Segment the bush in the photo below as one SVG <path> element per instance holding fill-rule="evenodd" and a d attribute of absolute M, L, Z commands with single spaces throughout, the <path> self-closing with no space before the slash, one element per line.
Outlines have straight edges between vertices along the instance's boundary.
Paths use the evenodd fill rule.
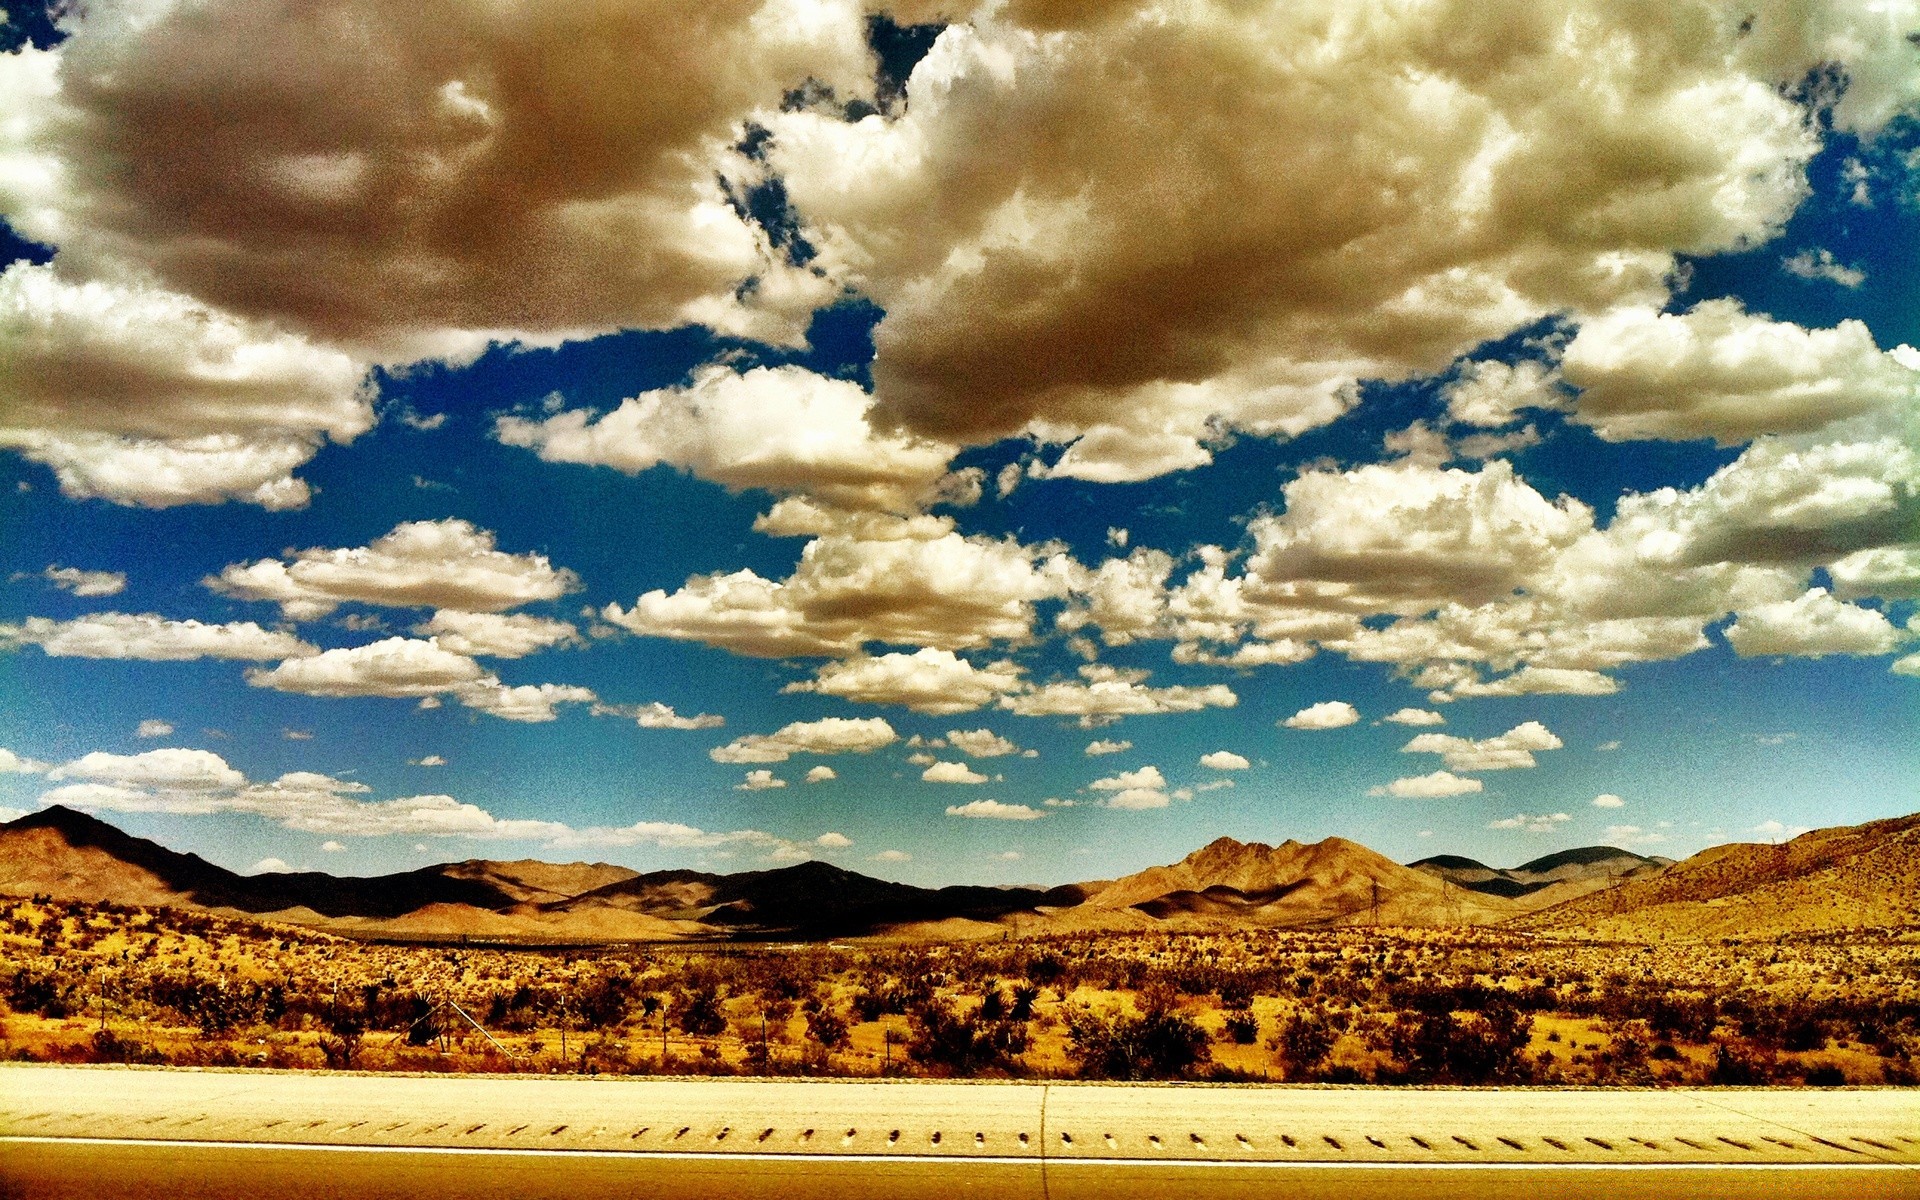
<path fill-rule="evenodd" d="M 1211 1060 L 1205 1032 L 1196 1022 L 1172 1010 L 1156 1006 L 1140 1017 L 1082 1012 L 1068 1018 L 1070 1049 L 1082 1078 L 1125 1080 L 1167 1080 L 1184 1078 L 1194 1067 Z"/>
<path fill-rule="evenodd" d="M 1250 1011 L 1236 1011 L 1229 1014 L 1224 1023 L 1224 1032 L 1235 1044 L 1246 1045 L 1254 1043 L 1258 1037 L 1258 1021 Z"/>

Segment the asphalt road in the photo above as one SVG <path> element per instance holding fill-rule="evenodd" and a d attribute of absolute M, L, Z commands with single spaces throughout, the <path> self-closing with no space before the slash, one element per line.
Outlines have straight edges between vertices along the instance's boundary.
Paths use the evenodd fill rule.
<path fill-rule="evenodd" d="M 605 1195 L 675 1198 L 968 1197 L 1055 1200 L 1133 1197 L 1488 1197 L 1783 1196 L 1920 1197 L 1920 1092 L 1897 1090 L 1766 1091 L 1741 1089 L 1622 1091 L 1306 1088 L 1241 1086 L 409 1076 L 17 1065 L 0 1067 L 0 1194 L 25 1200 L 59 1197 L 506 1197 L 578 1200 Z"/>

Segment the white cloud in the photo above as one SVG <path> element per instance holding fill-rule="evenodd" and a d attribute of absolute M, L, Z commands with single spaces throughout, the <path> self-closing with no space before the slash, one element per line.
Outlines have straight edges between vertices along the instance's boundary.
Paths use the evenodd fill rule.
<path fill-rule="evenodd" d="M 343 852 L 348 848 L 339 841 L 330 839 L 322 843 L 319 848 L 322 852 L 333 853 Z"/>
<path fill-rule="evenodd" d="M 700 714 L 682 717 L 673 707 L 661 702 L 655 701 L 635 706 L 596 704 L 592 711 L 595 716 L 615 716 L 631 718 L 642 729 L 700 730 L 725 727 L 725 717 L 715 714 Z"/>
<path fill-rule="evenodd" d="M 1806 280 L 1824 280 L 1849 289 L 1858 289 L 1868 278 L 1863 270 L 1839 262 L 1830 249 L 1808 247 L 1781 259 L 1781 266 L 1787 273 Z"/>
<path fill-rule="evenodd" d="M 1913 677 L 1920 677 L 1920 651 L 1897 659 L 1890 666 L 1891 673 Z"/>
<path fill-rule="evenodd" d="M 1448 699 L 1547 694 L 1595 696 L 1615 694 L 1621 688 L 1616 679 L 1601 672 L 1584 668 L 1550 667 L 1528 665 L 1505 676 L 1483 682 L 1476 677 L 1463 677 L 1453 682 L 1447 692 Z"/>
<path fill-rule="evenodd" d="M 991 799 L 982 799 L 962 805 L 947 806 L 946 815 L 965 818 L 1027 821 L 1043 817 L 1043 813 L 1024 804 L 1007 804 Z"/>
<path fill-rule="evenodd" d="M 128 756 L 96 751 L 49 770 L 48 779 L 55 781 L 73 779 L 133 787 L 155 787 L 192 792 L 215 791 L 240 787 L 245 784 L 245 777 L 213 752 L 193 749 L 163 748 Z"/>
<path fill-rule="evenodd" d="M 1497 736 L 1478 740 L 1437 733 L 1419 734 L 1401 748 L 1406 753 L 1429 753 L 1441 755 L 1446 766 L 1455 771 L 1483 771 L 1535 767 L 1534 752 L 1563 748 L 1562 740 L 1537 721 L 1527 721 Z"/>
<path fill-rule="evenodd" d="M 569 622 L 522 614 L 477 613 L 441 609 L 428 621 L 414 627 L 414 633 L 430 637 L 446 650 L 471 656 L 521 658 L 553 646 L 577 642 L 579 638 L 577 629 Z"/>
<path fill-rule="evenodd" d="M 1133 748 L 1133 742 L 1126 740 L 1095 739 L 1087 744 L 1084 753 L 1088 756 L 1099 756 L 1123 752 Z"/>
<path fill-rule="evenodd" d="M 783 788 L 787 786 L 786 780 L 775 777 L 770 769 L 761 768 L 748 771 L 743 782 L 736 786 L 736 790 L 755 791 Z"/>
<path fill-rule="evenodd" d="M 1909 102 L 1898 55 L 1870 18 L 1825 8 L 1746 39 L 1737 24 L 1568 0 L 1543 6 L 1502 2 L 1465 15 L 1407 8 L 1355 22 L 1344 8 L 1297 4 L 1109 5 L 1073 12 L 1031 4 L 981 8 L 946 30 L 909 80 L 902 112 L 851 124 L 826 110 L 780 113 L 770 151 L 824 265 L 882 307 L 874 374 L 882 415 L 932 436 L 982 443 L 1025 431 L 1072 446 L 1050 473 L 1090 479 L 1135 479 L 1206 462 L 1221 430 L 1295 433 L 1338 417 L 1353 401 L 1353 380 L 1431 374 L 1471 347 L 1555 313 L 1662 301 L 1676 252 L 1709 253 L 1765 241 L 1800 203 L 1818 135 L 1785 86 L 1826 60 L 1866 78 L 1842 119 L 1873 128 Z"/>
<path fill-rule="evenodd" d="M 1360 715 L 1353 705 L 1344 701 L 1327 701 L 1311 705 L 1284 719 L 1279 723 L 1288 728 L 1307 730 L 1327 730 L 1355 724 L 1360 720 Z"/>
<path fill-rule="evenodd" d="M 1101 803 L 1107 808 L 1130 811 L 1142 811 L 1168 807 L 1170 798 L 1167 792 L 1152 788 L 1129 788 L 1109 794 Z"/>
<path fill-rule="evenodd" d="M 1209 769 L 1225 771 L 1230 770 L 1247 770 L 1252 765 L 1246 757 L 1231 751 L 1219 750 L 1202 755 L 1199 760 L 1200 765 Z"/>
<path fill-rule="evenodd" d="M 815 839 L 815 844 L 827 849 L 843 849 L 851 847 L 854 843 L 852 839 L 838 832 L 826 832 Z"/>
<path fill-rule="evenodd" d="M 0 747 L 0 775 L 13 774 L 36 774 L 45 772 L 50 769 L 48 764 L 20 755 L 4 747 Z"/>
<path fill-rule="evenodd" d="M 1008 850 L 1001 852 L 995 855 L 995 859 L 1002 861 L 1016 861 L 1020 860 L 1024 857 L 1021 852 Z"/>
<path fill-rule="evenodd" d="M 557 720 L 556 706 L 563 703 L 594 703 L 598 697 L 591 690 L 580 686 L 547 683 L 515 686 L 503 684 L 496 678 L 490 677 L 454 689 L 454 694 L 463 706 L 503 719 L 526 723 L 541 723 Z"/>
<path fill-rule="evenodd" d="M 787 684 L 783 691 L 831 695 L 856 702 L 898 704 L 915 711 L 937 715 L 952 715 L 977 709 L 1026 686 L 1022 668 L 1008 660 L 977 666 L 945 649 L 922 648 L 910 654 L 896 652 L 829 663 L 819 668 L 815 679 Z"/>
<path fill-rule="evenodd" d="M 48 656 L 159 661 L 188 661 L 206 658 L 241 660 L 295 659 L 316 653 L 318 649 L 289 632 L 265 629 L 252 622 L 206 623 L 195 620 L 175 621 L 155 614 L 93 613 L 62 622 L 33 616 L 16 625 L 0 625 L 0 646 L 10 643 L 38 645 Z"/>
<path fill-rule="evenodd" d="M 1065 594 L 1064 557 L 1049 547 L 1026 547 L 1013 540 L 959 536 L 945 518 L 922 517 L 913 521 L 867 522 L 829 530 L 807 544 L 792 575 L 784 581 L 767 580 L 751 570 L 694 577 L 672 594 L 660 589 L 641 595 L 630 609 L 610 604 L 600 614 L 609 622 L 641 635 L 697 641 L 755 657 L 846 656 L 875 641 L 948 651 L 982 647 L 997 641 L 1024 642 L 1031 634 L 1034 602 Z M 949 677 L 968 674 L 956 665 L 926 658 L 889 667 L 911 681 L 923 671 Z M 867 672 L 883 669 L 856 665 L 846 677 L 850 684 L 870 678 Z M 1008 677 L 1004 668 L 997 677 L 979 681 L 996 687 Z"/>
<path fill-rule="evenodd" d="M 1016 743 L 989 730 L 983 728 L 970 731 L 948 730 L 946 740 L 955 749 L 973 758 L 990 758 L 1007 756 L 1021 753 L 1021 749 Z"/>
<path fill-rule="evenodd" d="M 143 739 L 162 737 L 170 735 L 174 732 L 174 726 L 167 721 L 160 719 L 145 719 L 140 722 L 136 731 L 136 736 Z"/>
<path fill-rule="evenodd" d="M 1510 818 L 1499 819 L 1489 823 L 1489 829 L 1518 830 L 1531 833 L 1549 833 L 1558 831 L 1562 826 L 1572 820 L 1570 815 L 1562 812 L 1536 816 L 1522 813 Z"/>
<path fill-rule="evenodd" d="M 989 781 L 989 776 L 971 770 L 964 762 L 935 761 L 922 772 L 921 779 L 930 782 L 956 784 L 982 784 Z"/>
<path fill-rule="evenodd" d="M 284 860 L 276 857 L 268 857 L 260 860 L 248 868 L 245 873 L 250 874 L 273 873 L 284 873 L 293 870 Z"/>
<path fill-rule="evenodd" d="M 1728 642 L 1740 656 L 1790 655 L 1817 658 L 1832 654 L 1871 656 L 1891 653 L 1905 639 L 1882 612 L 1837 600 L 1823 588 L 1813 588 L 1794 600 L 1757 606 L 1740 612 L 1735 622 L 1724 631 Z"/>
<path fill-rule="evenodd" d="M 1587 322 L 1563 352 L 1561 372 L 1580 392 L 1574 416 L 1608 440 L 1714 438 L 1727 446 L 1764 434 L 1809 431 L 1844 418 L 1913 399 L 1920 391 L 1920 376 L 1878 347 L 1865 323 L 1849 319 L 1830 329 L 1811 329 L 1746 313 L 1737 299 L 1705 300 L 1684 314 L 1663 313 L 1652 307 L 1625 307 Z"/>
<path fill-rule="evenodd" d="M 481 681 L 486 673 L 472 658 L 446 650 L 433 641 L 394 637 L 362 646 L 332 649 L 309 657 L 289 659 L 272 668 L 252 668 L 247 673 L 247 681 L 254 686 L 309 695 L 333 697 L 367 696 L 422 697 L 448 692 Z"/>
<path fill-rule="evenodd" d="M 1445 717 L 1438 712 L 1410 707 L 1404 707 L 1381 719 L 1386 722 L 1409 726 L 1426 726 L 1441 725 L 1445 723 Z"/>
<path fill-rule="evenodd" d="M 1146 672 L 1124 671 L 1101 664 L 1086 664 L 1079 669 L 1086 683 L 1052 682 L 1000 700 L 1000 707 L 1024 716 L 1077 716 L 1083 729 L 1107 724 L 1127 716 L 1199 711 L 1211 707 L 1231 708 L 1238 704 L 1238 695 L 1225 685 L 1145 687 Z"/>
<path fill-rule="evenodd" d="M 1626 803 L 1622 797 L 1609 793 L 1604 793 L 1596 796 L 1591 803 L 1595 807 L 1605 809 L 1618 809 L 1624 807 Z"/>
<path fill-rule="evenodd" d="M 804 778 L 806 783 L 820 783 L 834 780 L 838 778 L 837 773 L 833 768 L 824 764 L 812 766 L 805 774 Z"/>
<path fill-rule="evenodd" d="M 1458 776 L 1446 770 L 1438 770 L 1425 775 L 1400 778 L 1389 784 L 1370 788 L 1368 794 L 1372 796 L 1389 796 L 1399 798 L 1435 798 L 1483 792 L 1484 786 L 1482 780 Z"/>
<path fill-rule="evenodd" d="M 1160 790 L 1167 786 L 1166 780 L 1157 766 L 1148 765 L 1136 770 L 1119 772 L 1113 776 L 1098 779 L 1089 785 L 1090 789 L 1102 791 L 1121 791 L 1138 788 Z"/>
<path fill-rule="evenodd" d="M 882 718 L 846 718 L 830 717 L 811 722 L 794 722 L 771 734 L 748 734 L 710 751 L 709 756 L 716 762 L 737 764 L 783 762 L 794 754 L 868 753 L 892 744 L 899 738 L 892 726 Z"/>
<path fill-rule="evenodd" d="M 82 569 L 54 564 L 47 567 L 41 574 L 54 586 L 82 598 L 106 597 L 118 594 L 126 588 L 127 576 L 121 572 Z"/>
<path fill-rule="evenodd" d="M 540 420 L 503 416 L 495 429 L 501 442 L 534 449 L 543 460 L 610 466 L 632 474 L 665 463 L 736 490 L 750 488 L 807 493 L 837 507 L 911 512 L 932 501 L 956 447 L 935 441 L 896 435 L 878 436 L 867 419 L 872 398 L 854 383 L 821 376 L 795 366 L 759 367 L 739 373 L 722 365 L 697 370 L 690 384 L 641 393 L 599 417 L 584 410 L 565 410 Z"/>
<path fill-rule="evenodd" d="M 871 861 L 889 863 L 895 863 L 911 861 L 912 855 L 906 852 L 895 849 L 888 849 L 871 856 Z"/>
<path fill-rule="evenodd" d="M 492 613 L 529 603 L 555 599 L 580 587 L 573 572 L 552 566 L 546 556 L 534 553 L 515 555 L 497 550 L 494 535 L 462 519 L 404 522 L 365 547 L 338 549 L 315 548 L 295 552 L 289 561 L 266 559 L 250 564 L 232 564 L 204 582 L 214 591 L 241 599 L 277 602 L 291 620 L 316 620 L 346 602 L 399 607 L 431 607 L 469 614 Z"/>
<path fill-rule="evenodd" d="M 430 754 L 417 759 L 409 760 L 409 765 L 420 767 L 437 767 L 446 765 L 448 760 L 439 754 Z"/>
<path fill-rule="evenodd" d="M 1442 390 L 1450 419 L 1478 427 L 1493 428 L 1509 424 L 1525 409 L 1559 410 L 1568 407 L 1566 393 L 1558 387 L 1557 374 L 1545 364 L 1531 358 L 1510 364 L 1493 359 L 1463 363 L 1456 378 Z"/>
<path fill-rule="evenodd" d="M 274 509 L 303 507 L 311 489 L 290 473 L 313 457 L 327 438 L 347 443 L 373 425 L 371 394 L 362 384 L 364 367 L 348 355 L 208 305 L 185 294 L 145 284 L 75 280 L 60 268 L 17 262 L 0 274 L 0 360 L 8 363 L 9 388 L 0 401 L 0 445 L 53 468 L 65 496 L 156 508 L 233 499 Z"/>

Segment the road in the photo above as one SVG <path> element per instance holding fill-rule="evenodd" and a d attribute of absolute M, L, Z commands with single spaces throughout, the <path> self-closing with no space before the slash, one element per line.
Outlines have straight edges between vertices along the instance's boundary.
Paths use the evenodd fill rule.
<path fill-rule="evenodd" d="M 1446 1197 L 1827 1196 L 1920 1198 L 1920 1092 L 1890 1089 L 1807 1091 L 1743 1089 L 1605 1091 L 1313 1088 L 1250 1086 L 412 1076 L 11 1065 L 0 1067 L 0 1194 L 25 1200 L 114 1196 L 219 1198 L 445 1196 L 569 1200 L 608 1195 L 674 1198 L 967 1197 L 1060 1200 L 1131 1197 Z"/>

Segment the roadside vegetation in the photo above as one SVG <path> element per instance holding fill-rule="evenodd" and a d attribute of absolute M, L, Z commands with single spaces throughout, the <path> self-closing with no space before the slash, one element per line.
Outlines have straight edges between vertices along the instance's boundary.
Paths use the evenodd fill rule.
<path fill-rule="evenodd" d="M 1418 1084 L 1602 1084 L 1914 1085 L 1920 1045 L 1920 933 L 1905 931 L 1747 941 L 1607 943 L 1484 929 L 1271 931 L 1145 936 L 1085 936 L 948 944 L 646 946 L 545 952 L 518 948 L 381 945 L 184 911 L 36 900 L 0 905 L 0 1055 L 17 1060 L 426 1071 L 1005 1077 Z"/>

